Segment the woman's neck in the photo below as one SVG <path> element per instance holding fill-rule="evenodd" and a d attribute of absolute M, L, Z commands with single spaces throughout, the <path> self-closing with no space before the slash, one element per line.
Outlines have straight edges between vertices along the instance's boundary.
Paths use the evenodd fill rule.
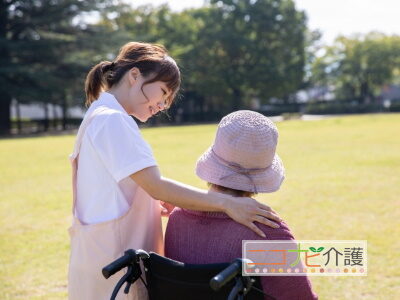
<path fill-rule="evenodd" d="M 130 110 L 131 110 L 127 100 L 124 95 L 128 94 L 127 93 L 126 87 L 124 86 L 123 82 L 115 86 L 106 91 L 109 93 L 113 95 L 119 103 L 124 109 L 128 114 L 131 114 Z"/>

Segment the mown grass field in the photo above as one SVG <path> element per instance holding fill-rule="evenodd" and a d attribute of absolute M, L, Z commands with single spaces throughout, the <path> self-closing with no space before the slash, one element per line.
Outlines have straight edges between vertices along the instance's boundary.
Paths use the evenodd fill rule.
<path fill-rule="evenodd" d="M 273 194 L 260 195 L 256 198 L 270 205 L 288 222 L 298 240 L 368 240 L 368 256 L 369 268 L 367 277 L 311 277 L 313 286 L 321 299 L 400 299 L 400 267 L 399 256 L 400 242 L 400 114 L 386 114 L 342 117 L 317 121 L 285 121 L 277 124 L 280 132 L 278 152 L 285 164 L 287 177 L 280 191 Z M 65 299 L 69 241 L 66 229 L 70 223 L 71 200 L 69 154 L 73 146 L 74 136 L 0 139 L 0 299 Z M 212 143 L 217 125 L 194 126 L 144 129 L 143 134 L 152 146 L 163 175 L 196 186 L 205 187 L 204 183 L 194 176 L 195 159 Z"/>

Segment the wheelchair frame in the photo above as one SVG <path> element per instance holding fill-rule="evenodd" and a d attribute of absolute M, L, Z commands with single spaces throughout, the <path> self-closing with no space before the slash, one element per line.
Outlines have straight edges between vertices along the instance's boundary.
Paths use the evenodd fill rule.
<path fill-rule="evenodd" d="M 140 279 L 146 287 L 148 291 L 150 300 L 170 300 L 203 299 L 218 300 L 222 299 L 235 300 L 258 300 L 265 299 L 264 295 L 268 296 L 262 290 L 259 277 L 242 276 L 242 268 L 243 260 L 238 258 L 231 263 L 211 264 L 186 264 L 164 257 L 152 252 L 148 253 L 143 250 L 136 250 L 128 249 L 123 256 L 103 268 L 102 272 L 104 277 L 108 278 L 117 272 L 124 268 L 128 268 L 126 274 L 124 274 L 115 287 L 110 299 L 114 300 L 122 286 L 126 283 L 124 293 L 128 294 L 130 287 L 136 280 Z M 143 263 L 147 283 L 145 283 L 141 276 L 142 274 L 141 263 Z"/>

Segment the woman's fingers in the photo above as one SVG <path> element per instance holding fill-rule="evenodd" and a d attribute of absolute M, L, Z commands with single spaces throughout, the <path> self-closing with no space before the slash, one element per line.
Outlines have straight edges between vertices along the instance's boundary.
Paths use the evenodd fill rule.
<path fill-rule="evenodd" d="M 253 231 L 260 236 L 264 238 L 266 237 L 264 233 L 252 222 L 248 223 L 250 224 L 244 224 Z"/>
<path fill-rule="evenodd" d="M 169 217 L 169 216 L 174 208 L 175 208 L 175 206 L 166 202 L 160 201 L 161 212 L 161 216 L 168 217 Z"/>
<path fill-rule="evenodd" d="M 267 226 L 274 228 L 278 228 L 280 227 L 279 224 L 276 223 L 262 216 L 258 215 L 257 215 L 253 217 L 254 221 L 258 222 Z M 263 231 L 262 231 L 252 222 L 247 223 L 249 224 L 245 224 L 246 226 L 255 232 L 255 233 L 264 238 L 266 237 Z"/>
<path fill-rule="evenodd" d="M 265 204 L 258 202 L 260 208 L 266 211 L 268 211 L 276 214 L 276 212 L 269 206 Z"/>
<path fill-rule="evenodd" d="M 268 205 L 262 204 L 251 198 L 238 198 L 232 197 L 227 203 L 227 211 L 226 211 L 231 218 L 249 228 L 253 231 L 260 236 L 265 238 L 265 234 L 253 223 L 258 222 L 267 226 L 274 228 L 279 228 L 280 226 L 276 222 L 282 221 L 277 215 Z"/>
<path fill-rule="evenodd" d="M 165 209 L 169 212 L 172 212 L 175 207 L 174 205 L 167 202 L 161 201 L 160 202 L 161 207 Z"/>
<path fill-rule="evenodd" d="M 274 212 L 272 212 L 266 211 L 262 209 L 258 209 L 257 211 L 257 215 L 261 216 L 270 220 L 279 222 L 283 220 Z M 257 219 L 256 221 L 258 221 Z"/>
<path fill-rule="evenodd" d="M 274 228 L 278 228 L 280 227 L 279 224 L 276 223 L 264 217 L 258 215 L 254 217 L 254 221 L 258 222 L 267 226 Z"/>

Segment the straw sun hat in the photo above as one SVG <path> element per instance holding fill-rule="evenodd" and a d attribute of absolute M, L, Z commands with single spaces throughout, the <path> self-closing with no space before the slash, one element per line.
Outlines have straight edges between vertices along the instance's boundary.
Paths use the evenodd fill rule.
<path fill-rule="evenodd" d="M 245 110 L 240 110 L 227 115 L 219 123 L 214 144 L 198 159 L 196 167 L 196 174 L 202 179 L 208 182 L 225 187 L 239 190 L 258 193 L 262 192 L 267 193 L 277 191 L 284 179 L 284 168 L 281 160 L 277 154 L 275 153 L 278 139 L 278 132 L 276 127 L 272 121 L 263 115 L 253 111 Z"/>

